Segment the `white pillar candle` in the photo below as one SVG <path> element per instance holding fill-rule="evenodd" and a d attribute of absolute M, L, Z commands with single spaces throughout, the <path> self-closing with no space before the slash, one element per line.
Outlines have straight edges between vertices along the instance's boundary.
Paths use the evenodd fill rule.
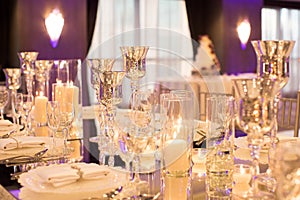
<path fill-rule="evenodd" d="M 186 141 L 182 139 L 174 139 L 166 142 L 164 150 L 164 158 L 166 166 L 165 166 L 168 171 L 185 171 L 189 169 L 191 163 L 189 154 L 187 141 Z"/>
<path fill-rule="evenodd" d="M 65 91 L 65 96 L 66 102 L 71 103 L 73 104 L 74 108 L 75 118 L 77 118 L 78 114 L 79 98 L 79 88 L 76 86 L 72 85 L 72 82 L 71 84 L 66 86 Z"/>
<path fill-rule="evenodd" d="M 48 136 L 48 128 L 46 127 L 47 123 L 47 116 L 46 105 L 48 101 L 47 97 L 46 97 L 41 94 L 41 95 L 35 97 L 34 114 L 34 118 L 37 123 L 37 126 L 35 130 L 35 135 L 38 136 Z"/>
<path fill-rule="evenodd" d="M 164 180 L 164 190 L 163 195 L 164 199 L 169 200 L 177 200 L 186 199 L 188 195 L 187 193 L 189 185 L 189 178 L 187 173 L 191 166 L 191 158 L 189 155 L 188 142 L 182 139 L 173 139 L 167 141 L 163 150 L 164 154 L 165 171 Z"/>
<path fill-rule="evenodd" d="M 35 121 L 39 122 L 40 123 L 47 123 L 47 116 L 46 109 L 46 105 L 48 101 L 47 97 L 43 96 L 36 96 L 35 99 L 35 116 L 34 114 Z"/>
<path fill-rule="evenodd" d="M 63 87 L 62 83 L 58 82 L 58 83 L 53 84 L 54 96 L 53 98 L 54 100 L 59 102 L 60 104 L 63 100 L 63 93 L 64 95 Z"/>

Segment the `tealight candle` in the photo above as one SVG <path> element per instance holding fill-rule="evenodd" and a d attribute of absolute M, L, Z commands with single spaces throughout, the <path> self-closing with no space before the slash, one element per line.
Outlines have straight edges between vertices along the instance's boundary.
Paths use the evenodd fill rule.
<path fill-rule="evenodd" d="M 249 184 L 249 183 L 251 179 L 251 167 L 249 165 L 243 164 L 235 164 L 234 168 L 233 179 L 236 184 L 242 183 Z"/>
<path fill-rule="evenodd" d="M 242 194 L 248 191 L 250 187 L 249 183 L 251 179 L 251 166 L 246 164 L 235 164 L 234 167 L 233 178 L 234 182 L 233 193 L 236 194 Z"/>

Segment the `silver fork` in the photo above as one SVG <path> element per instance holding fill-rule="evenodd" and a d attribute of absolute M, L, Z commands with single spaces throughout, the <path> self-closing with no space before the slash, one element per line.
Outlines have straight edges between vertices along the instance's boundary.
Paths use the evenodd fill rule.
<path fill-rule="evenodd" d="M 47 147 L 46 149 L 44 149 L 36 153 L 32 156 L 26 155 L 20 155 L 12 157 L 9 158 L 5 160 L 5 164 L 8 166 L 12 166 L 12 165 L 28 163 L 35 162 L 39 162 L 37 161 L 41 160 L 42 156 L 48 151 Z"/>

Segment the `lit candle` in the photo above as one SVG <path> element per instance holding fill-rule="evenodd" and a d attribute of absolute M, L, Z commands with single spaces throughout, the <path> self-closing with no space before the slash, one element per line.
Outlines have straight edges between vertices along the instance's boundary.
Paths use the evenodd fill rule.
<path fill-rule="evenodd" d="M 236 164 L 235 167 L 233 175 L 234 184 L 233 191 L 234 194 L 238 194 L 242 195 L 249 190 L 250 186 L 249 183 L 251 179 L 251 166 L 243 164 Z"/>
<path fill-rule="evenodd" d="M 35 99 L 34 118 L 37 123 L 37 126 L 35 132 L 36 136 L 48 136 L 48 130 L 46 126 L 47 124 L 47 116 L 46 105 L 48 101 L 47 97 L 43 96 L 43 94 L 41 91 L 40 95 L 36 96 Z"/>
<path fill-rule="evenodd" d="M 63 100 L 63 96 L 64 92 L 63 91 L 63 87 L 62 83 L 58 81 L 58 82 L 53 84 L 54 97 L 53 99 L 58 102 L 61 103 Z"/>
<path fill-rule="evenodd" d="M 65 91 L 66 91 L 65 94 L 66 95 L 65 98 L 66 102 L 71 103 L 73 104 L 74 108 L 75 118 L 77 118 L 78 114 L 79 97 L 79 89 L 78 87 L 73 85 L 73 82 L 71 82 L 66 86 Z"/>
<path fill-rule="evenodd" d="M 54 99 L 60 103 L 64 102 L 73 104 L 74 108 L 75 116 L 76 119 L 78 115 L 79 99 L 79 89 L 78 87 L 73 85 L 73 82 L 62 84 L 61 82 L 57 82 L 53 87 L 54 87 Z"/>
<path fill-rule="evenodd" d="M 189 169 L 191 165 L 191 157 L 189 156 L 188 145 L 187 141 L 180 139 L 175 139 L 171 140 L 168 140 L 165 145 L 164 152 L 164 161 L 166 165 L 165 167 L 166 173 L 164 176 L 164 191 L 163 193 L 164 199 L 170 199 L 175 200 L 186 199 L 187 195 L 187 190 L 189 178 L 186 173 Z M 179 172 L 186 175 L 183 176 L 175 176 Z"/>

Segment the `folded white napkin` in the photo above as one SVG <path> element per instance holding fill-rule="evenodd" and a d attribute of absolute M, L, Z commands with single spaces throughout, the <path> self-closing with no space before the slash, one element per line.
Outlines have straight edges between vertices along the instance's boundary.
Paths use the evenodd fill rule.
<path fill-rule="evenodd" d="M 30 136 L 21 136 L 17 137 L 14 137 L 2 139 L 0 139 L 0 150 L 10 150 L 18 148 L 22 148 L 37 147 L 42 146 L 45 144 L 45 140 L 42 138 Z"/>
<path fill-rule="evenodd" d="M 72 163 L 72 168 L 77 169 L 79 170 L 81 175 L 82 179 L 89 180 L 99 179 L 105 177 L 109 174 L 110 171 L 108 167 L 107 166 L 103 166 L 93 163 L 88 164 L 86 163 L 74 163 L 73 165 Z"/>
<path fill-rule="evenodd" d="M 8 120 L 7 120 L 0 120 L 0 126 L 9 126 L 14 124 L 10 121 Z"/>
<path fill-rule="evenodd" d="M 13 130 L 15 127 L 15 123 L 14 125 L 11 121 L 7 120 L 0 120 L 0 132 L 5 132 Z"/>
<path fill-rule="evenodd" d="M 58 165 L 54 165 L 39 167 L 35 169 L 35 173 L 41 178 L 41 182 L 46 183 L 52 184 L 55 187 L 63 186 L 69 184 L 76 182 L 80 177 L 79 173 L 78 175 L 78 170 L 71 167 L 71 165 L 67 164 L 62 164 Z"/>

